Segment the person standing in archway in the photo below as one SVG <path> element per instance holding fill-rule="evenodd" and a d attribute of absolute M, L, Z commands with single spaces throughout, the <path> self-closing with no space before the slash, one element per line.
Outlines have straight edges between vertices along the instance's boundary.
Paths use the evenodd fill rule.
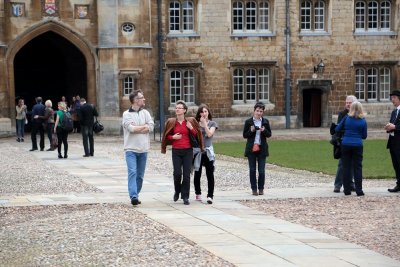
<path fill-rule="evenodd" d="M 45 111 L 45 107 L 42 103 L 42 99 L 39 95 L 39 97 L 36 97 L 36 104 L 33 106 L 32 111 L 32 128 L 31 135 L 32 145 L 32 149 L 28 151 L 33 151 L 38 150 L 37 141 L 37 133 L 39 130 L 40 136 L 40 150 L 43 151 L 44 149 L 44 136 L 43 119 L 40 118 L 44 116 Z"/>
<path fill-rule="evenodd" d="M 17 137 L 17 141 L 20 142 L 24 142 L 24 129 L 26 117 L 27 107 L 24 103 L 24 99 L 19 99 L 18 104 L 16 107 L 16 121 Z"/>

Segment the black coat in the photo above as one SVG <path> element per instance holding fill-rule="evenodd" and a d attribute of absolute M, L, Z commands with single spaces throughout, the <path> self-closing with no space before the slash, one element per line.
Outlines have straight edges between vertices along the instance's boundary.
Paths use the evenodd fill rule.
<path fill-rule="evenodd" d="M 93 127 L 94 121 L 94 117 L 98 117 L 98 113 L 96 109 L 93 105 L 86 103 L 79 108 L 81 109 L 78 109 L 78 115 L 80 123 L 83 126 Z"/>
<path fill-rule="evenodd" d="M 392 123 L 395 125 L 395 129 L 392 131 L 390 131 L 394 133 L 394 136 L 390 135 L 388 140 L 387 147 L 388 149 L 391 148 L 398 150 L 400 150 L 400 115 L 396 117 L 397 109 L 393 110 L 391 114 L 390 123 Z"/>
<path fill-rule="evenodd" d="M 260 137 L 261 142 L 259 156 L 262 157 L 268 157 L 269 155 L 269 151 L 268 147 L 267 138 L 271 137 L 272 134 L 269 122 L 266 118 L 262 117 L 262 125 L 265 129 L 261 132 Z M 252 151 L 252 146 L 253 146 L 256 134 L 256 131 L 252 132 L 251 130 L 251 126 L 254 125 L 253 116 L 245 121 L 243 132 L 243 137 L 247 139 L 247 141 L 245 149 L 245 154 L 246 158 L 250 153 L 254 153 Z"/>

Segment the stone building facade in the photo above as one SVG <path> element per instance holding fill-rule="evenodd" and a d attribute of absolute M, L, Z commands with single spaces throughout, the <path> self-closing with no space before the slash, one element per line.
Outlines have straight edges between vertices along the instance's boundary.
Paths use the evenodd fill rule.
<path fill-rule="evenodd" d="M 390 0 L 198 0 L 34 0 L 0 1 L 0 132 L 10 131 L 14 121 L 16 99 L 24 97 L 29 107 L 35 96 L 52 99 L 54 104 L 64 95 L 69 99 L 77 93 L 98 107 L 102 121 L 109 133 L 118 133 L 120 129 L 120 115 L 129 106 L 128 95 L 131 89 L 140 88 L 145 92 L 147 107 L 155 118 L 163 122 L 166 117 L 173 115 L 175 101 L 184 99 L 194 112 L 200 103 L 207 103 L 222 129 L 241 128 L 244 118 L 250 116 L 255 102 L 260 100 L 266 104 L 266 114 L 275 128 L 294 127 L 316 127 L 327 126 L 336 119 L 336 114 L 343 108 L 346 95 L 353 94 L 359 98 L 368 114 L 367 119 L 370 125 L 378 126 L 387 121 L 392 106 L 389 95 L 390 91 L 400 87 L 399 74 L 399 2 Z"/>

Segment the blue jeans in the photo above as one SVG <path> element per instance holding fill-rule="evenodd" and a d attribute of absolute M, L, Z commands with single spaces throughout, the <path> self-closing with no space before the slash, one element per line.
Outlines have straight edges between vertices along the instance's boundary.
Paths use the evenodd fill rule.
<path fill-rule="evenodd" d="M 20 119 L 16 119 L 16 123 L 17 137 L 20 138 L 24 138 L 24 131 L 25 123 L 25 119 L 19 120 Z"/>
<path fill-rule="evenodd" d="M 336 176 L 334 183 L 334 187 L 339 189 L 342 187 L 343 183 L 343 164 L 342 159 L 339 159 L 338 164 L 338 166 Z M 351 174 L 351 187 L 354 187 L 354 171 L 352 167 L 351 168 L 350 170 Z"/>
<path fill-rule="evenodd" d="M 147 158 L 147 152 L 142 153 L 138 153 L 131 151 L 125 151 L 125 157 L 127 165 L 128 173 L 128 192 L 131 200 L 133 198 L 138 198 L 138 194 L 140 193 L 142 186 L 145 170 Z"/>
<path fill-rule="evenodd" d="M 252 191 L 256 191 L 258 186 L 259 191 L 260 190 L 264 190 L 265 178 L 265 171 L 266 159 L 265 157 L 261 157 L 254 153 L 250 153 L 248 156 L 249 170 L 250 178 L 250 182 Z M 256 173 L 257 165 L 258 163 L 258 182 L 256 178 Z"/>

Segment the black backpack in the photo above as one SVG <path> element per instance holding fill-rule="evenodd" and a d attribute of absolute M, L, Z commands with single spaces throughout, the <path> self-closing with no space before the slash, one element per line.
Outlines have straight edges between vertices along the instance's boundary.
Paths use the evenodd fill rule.
<path fill-rule="evenodd" d="M 73 129 L 73 120 L 71 114 L 68 112 L 63 112 L 63 114 L 61 122 L 61 128 L 67 131 L 72 131 Z"/>

